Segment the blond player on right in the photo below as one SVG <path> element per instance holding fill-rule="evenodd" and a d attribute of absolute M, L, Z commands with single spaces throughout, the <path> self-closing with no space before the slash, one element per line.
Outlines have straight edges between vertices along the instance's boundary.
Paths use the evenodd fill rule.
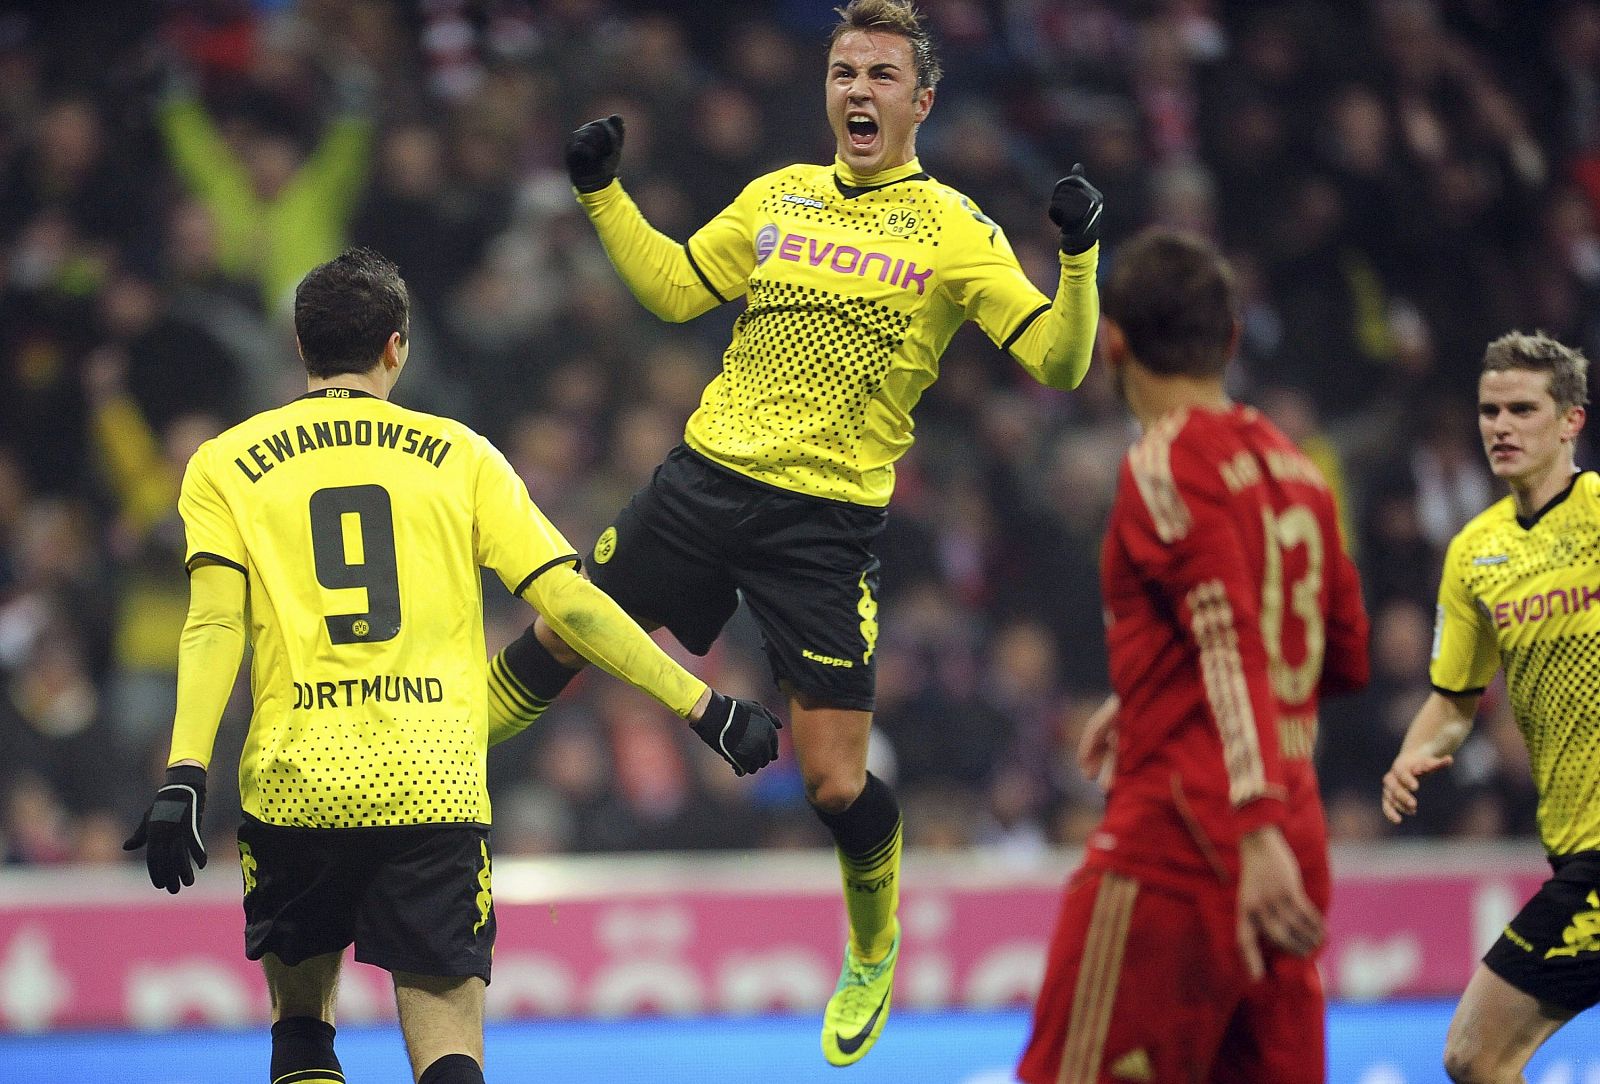
<path fill-rule="evenodd" d="M 1538 825 L 1554 873 L 1508 925 L 1469 982 L 1450 1025 L 1443 1058 L 1447 1074 L 1458 1084 L 1523 1082 L 1523 1069 L 1537 1049 L 1572 1017 L 1600 1001 L 1600 639 L 1600 477 L 1575 465 L 1575 445 L 1586 418 L 1586 357 L 1548 337 L 1513 332 L 1488 344 L 1477 391 L 1480 434 L 1492 471 L 1512 492 L 1466 525 L 1448 548 L 1440 587 L 1431 678 L 1434 692 L 1419 710 L 1382 785 L 1382 810 L 1394 824 L 1416 811 L 1421 777 L 1447 766 L 1471 730 L 1480 696 L 1502 666 L 1511 704 L 1526 743 L 1539 796 Z"/>

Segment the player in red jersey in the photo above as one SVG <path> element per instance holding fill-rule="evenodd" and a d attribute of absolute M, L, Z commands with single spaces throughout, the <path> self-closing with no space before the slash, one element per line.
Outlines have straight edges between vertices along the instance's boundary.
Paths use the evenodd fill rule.
<path fill-rule="evenodd" d="M 1156 230 L 1122 248 L 1104 293 L 1104 347 L 1119 389 L 1145 432 L 1126 457 L 1103 545 L 1102 579 L 1114 695 L 1084 737 L 1084 770 L 1109 773 L 1108 808 L 1065 895 L 1019 1079 L 1030 1084 L 1093 1084 L 1112 1081 L 1310 1083 L 1324 1081 L 1323 996 L 1315 964 L 1330 888 L 1325 829 L 1312 762 L 1318 695 L 1357 689 L 1367 681 L 1367 623 L 1355 567 L 1343 549 L 1331 492 L 1313 464 L 1258 411 L 1229 402 L 1222 381 L 1238 332 L 1231 275 L 1221 256 L 1197 238 Z"/>

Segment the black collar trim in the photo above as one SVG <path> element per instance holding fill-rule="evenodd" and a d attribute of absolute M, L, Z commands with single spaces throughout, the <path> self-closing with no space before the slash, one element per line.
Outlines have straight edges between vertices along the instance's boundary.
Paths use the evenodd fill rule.
<path fill-rule="evenodd" d="M 1579 478 L 1588 471 L 1575 471 L 1568 484 L 1563 490 L 1530 516 L 1525 517 L 1520 514 L 1516 516 L 1517 523 L 1525 530 L 1531 530 L 1545 515 L 1565 501 L 1571 494 Z"/>
<path fill-rule="evenodd" d="M 338 387 L 330 387 L 310 391 L 291 401 L 314 399 L 379 398 L 372 393 L 363 390 Z"/>
<path fill-rule="evenodd" d="M 875 185 L 855 186 L 846 184 L 835 171 L 833 179 L 838 190 L 847 199 L 853 199 L 863 194 L 879 190 L 893 185 L 910 181 L 924 181 L 931 180 L 931 176 L 925 172 L 919 172 L 894 180 Z"/>

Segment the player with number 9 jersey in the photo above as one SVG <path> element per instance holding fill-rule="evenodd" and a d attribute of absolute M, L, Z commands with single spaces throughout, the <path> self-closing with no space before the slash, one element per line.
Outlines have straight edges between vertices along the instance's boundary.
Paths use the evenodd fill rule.
<path fill-rule="evenodd" d="M 578 555 L 536 506 L 506 460 L 490 443 L 457 421 L 414 411 L 361 391 L 327 387 L 251 418 L 202 446 L 190 463 L 180 495 L 189 564 L 209 560 L 236 568 L 248 577 L 254 714 L 239 768 L 243 811 L 268 824 L 324 829 L 491 820 L 483 775 L 488 693 L 479 565 L 492 569 L 516 595 L 555 563 L 576 564 Z M 186 749 L 179 734 L 172 756 L 209 760 L 210 735 L 195 735 L 205 748 Z"/>

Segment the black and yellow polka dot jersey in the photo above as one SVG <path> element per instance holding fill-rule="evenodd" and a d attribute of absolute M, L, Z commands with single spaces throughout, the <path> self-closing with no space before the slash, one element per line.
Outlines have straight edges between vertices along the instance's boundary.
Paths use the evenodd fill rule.
<path fill-rule="evenodd" d="M 230 566 L 246 575 L 254 709 L 239 768 L 243 810 L 269 824 L 327 828 L 491 821 L 484 775 L 488 718 L 488 683 L 479 567 L 491 568 L 518 595 L 543 571 L 578 560 L 572 548 L 533 503 L 523 483 L 495 447 L 459 422 L 409 410 L 357 391 L 326 389 L 257 415 L 200 447 L 186 470 L 178 506 L 186 527 L 189 566 L 205 561 Z M 180 719 L 175 727 L 172 759 L 209 760 L 216 721 Z"/>
<path fill-rule="evenodd" d="M 747 299 L 717 377 L 708 385 L 686 428 L 685 443 L 717 464 L 785 490 L 868 506 L 886 506 L 893 490 L 894 464 L 913 441 L 912 409 L 939 372 L 939 358 L 961 323 L 971 319 L 1043 384 L 1074 388 L 1088 368 L 1098 316 L 1095 270 L 1099 250 L 1061 258 L 1062 274 L 1054 303 L 1025 277 L 1001 229 L 961 193 L 927 176 L 916 160 L 868 178 L 856 177 L 845 164 L 792 166 L 760 177 L 683 245 L 650 228 L 619 182 L 580 198 L 620 274 L 643 304 L 665 320 L 685 320 L 742 295 Z"/>
<path fill-rule="evenodd" d="M 1577 474 L 1571 486 L 1531 520 L 1518 517 L 1512 497 L 1506 497 L 1472 520 L 1448 547 L 1439 596 L 1430 679 L 1438 691 L 1449 694 L 1480 692 L 1503 665 L 1512 709 L 1526 741 L 1539 798 L 1538 819 L 1544 845 L 1553 856 L 1600 849 L 1600 475 L 1587 471 Z"/>

